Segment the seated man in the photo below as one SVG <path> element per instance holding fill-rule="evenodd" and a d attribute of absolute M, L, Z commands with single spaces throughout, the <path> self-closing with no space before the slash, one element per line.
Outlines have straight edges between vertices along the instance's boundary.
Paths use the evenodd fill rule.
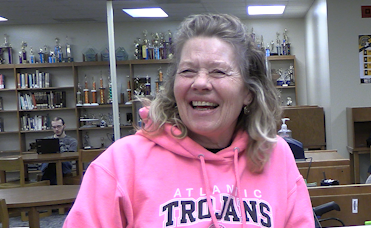
<path fill-rule="evenodd" d="M 54 133 L 54 135 L 46 138 L 59 138 L 60 150 L 61 153 L 66 152 L 73 152 L 77 151 L 77 140 L 70 136 L 66 135 L 65 130 L 65 123 L 63 119 L 59 117 L 55 117 L 52 121 L 52 126 Z M 42 179 L 43 180 L 50 180 L 50 184 L 52 185 L 56 185 L 57 184 L 56 175 L 56 164 L 54 163 L 43 163 L 41 167 L 41 171 L 43 172 Z M 71 173 L 72 166 L 71 162 L 62 162 L 62 167 L 63 175 L 67 175 L 65 174 Z"/>

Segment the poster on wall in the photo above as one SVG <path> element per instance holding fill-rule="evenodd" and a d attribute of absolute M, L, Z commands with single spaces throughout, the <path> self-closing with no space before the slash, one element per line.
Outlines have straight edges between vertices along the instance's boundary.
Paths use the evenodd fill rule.
<path fill-rule="evenodd" d="M 360 82 L 363 83 L 371 83 L 371 35 L 359 35 L 359 53 L 360 73 Z"/>

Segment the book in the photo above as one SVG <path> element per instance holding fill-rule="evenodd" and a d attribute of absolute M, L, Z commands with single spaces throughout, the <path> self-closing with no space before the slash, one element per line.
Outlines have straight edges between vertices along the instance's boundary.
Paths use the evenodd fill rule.
<path fill-rule="evenodd" d="M 2 74 L 0 74 L 0 89 L 5 89 L 5 76 Z"/>

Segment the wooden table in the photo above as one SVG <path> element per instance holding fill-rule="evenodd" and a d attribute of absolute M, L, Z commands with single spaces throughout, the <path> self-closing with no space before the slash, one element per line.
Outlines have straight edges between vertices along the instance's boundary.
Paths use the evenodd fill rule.
<path fill-rule="evenodd" d="M 79 156 L 79 152 L 66 152 L 62 153 L 41 154 L 26 154 L 22 155 L 23 160 L 25 165 L 29 164 L 40 163 L 56 163 L 56 169 L 57 185 L 63 185 L 63 179 L 62 162 L 69 161 L 78 160 Z M 78 162 L 75 164 L 78 165 Z M 77 169 L 78 171 L 78 166 Z"/>
<path fill-rule="evenodd" d="M 72 205 L 76 198 L 80 185 L 55 185 L 51 186 L 46 186 L 28 187 L 8 189 L 0 189 L 0 198 L 5 199 L 9 212 L 15 211 L 19 211 L 28 212 L 29 220 L 29 224 L 30 228 L 40 228 L 39 213 L 38 211 L 42 210 L 46 210 L 58 208 L 63 208 Z"/>
<path fill-rule="evenodd" d="M 323 172 L 326 174 L 326 178 L 331 179 L 335 179 L 339 181 L 342 185 L 351 183 L 350 164 L 350 160 L 343 157 L 335 150 L 314 150 L 310 151 L 305 151 L 305 157 L 308 158 L 312 158 L 312 162 L 310 165 L 310 160 L 306 159 L 306 161 L 296 161 L 296 163 L 300 173 L 302 174 L 304 178 L 307 178 L 308 171 L 309 165 L 310 167 L 309 175 L 307 182 L 309 183 L 313 182 L 317 182 L 317 185 L 320 185 L 321 180 L 324 179 Z"/>

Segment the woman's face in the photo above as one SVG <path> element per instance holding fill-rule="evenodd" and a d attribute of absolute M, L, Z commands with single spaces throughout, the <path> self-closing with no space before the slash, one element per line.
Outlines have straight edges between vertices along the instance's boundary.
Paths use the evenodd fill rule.
<path fill-rule="evenodd" d="M 175 79 L 174 88 L 175 97 L 181 119 L 188 129 L 191 138 L 206 148 L 223 148 L 229 145 L 237 122 L 237 119 L 243 107 L 251 102 L 251 94 L 244 86 L 242 78 L 235 61 L 235 54 L 231 45 L 218 38 L 212 37 L 195 37 L 186 42 L 181 52 L 180 61 Z"/>

